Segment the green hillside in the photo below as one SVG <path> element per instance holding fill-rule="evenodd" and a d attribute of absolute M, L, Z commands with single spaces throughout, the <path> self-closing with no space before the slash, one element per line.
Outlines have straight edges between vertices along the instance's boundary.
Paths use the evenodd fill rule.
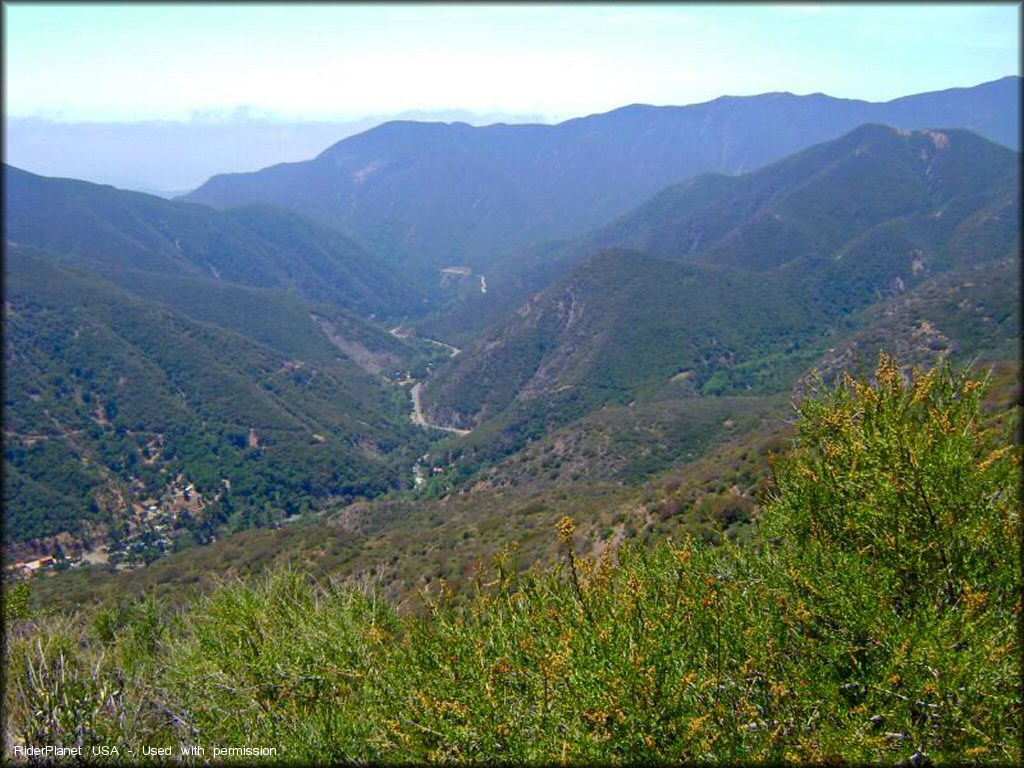
<path fill-rule="evenodd" d="M 513 547 L 480 568 L 457 595 L 443 579 L 428 580 L 413 612 L 385 599 L 373 577 L 348 586 L 281 569 L 255 582 L 226 581 L 210 594 L 173 607 L 153 599 L 125 599 L 69 617 L 49 615 L 20 601 L 6 613 L 13 631 L 6 702 L 12 736 L 31 746 L 81 738 L 86 745 L 113 741 L 272 747 L 279 762 L 472 760 L 638 762 L 956 762 L 964 759 L 1010 765 L 1020 760 L 1019 642 L 1020 449 L 1010 438 L 1019 427 L 1019 410 L 985 412 L 982 382 L 945 370 L 920 371 L 906 382 L 894 360 L 883 358 L 872 380 L 852 380 L 802 401 L 798 440 L 776 464 L 777 488 L 762 513 L 760 546 L 709 546 L 687 537 L 643 547 L 608 544 L 597 557 L 584 554 L 574 519 L 563 515 L 555 533 L 560 564 L 523 572 Z"/>
<path fill-rule="evenodd" d="M 591 258 L 562 283 L 541 294 L 517 312 L 512 321 L 484 339 L 477 349 L 459 356 L 430 383 L 423 402 L 441 423 L 480 425 L 515 405 L 547 410 L 564 415 L 574 405 L 578 415 L 605 402 L 625 403 L 642 395 L 652 395 L 676 378 L 689 381 L 699 392 L 719 369 L 820 337 L 825 325 L 827 308 L 808 305 L 797 289 L 784 281 L 730 269 L 685 265 L 629 251 L 608 251 Z M 774 382 L 749 382 L 763 391 L 767 385 L 784 386 L 784 379 Z M 789 367 L 797 372 L 800 359 L 794 358 Z M 559 400 L 558 411 L 548 404 Z"/>
<path fill-rule="evenodd" d="M 284 516 L 400 487 L 427 440 L 409 423 L 407 395 L 392 383 L 438 354 L 388 333 L 372 320 L 402 319 L 423 310 L 423 297 L 365 251 L 336 232 L 286 211 L 263 205 L 223 212 L 72 180 L 42 178 L 5 165 L 5 356 L 10 371 L 5 388 L 5 503 L 12 525 L 4 530 L 11 557 L 63 548 L 80 554 L 108 544 L 133 563 L 236 530 L 278 523 Z"/>
<path fill-rule="evenodd" d="M 833 279 L 845 293 L 867 299 L 897 277 L 905 283 L 936 271 L 1010 254 L 1019 242 L 1019 154 L 962 130 L 909 132 L 867 124 L 836 140 L 817 145 L 751 173 L 735 176 L 705 174 L 665 189 L 640 206 L 591 233 L 571 240 L 534 245 L 492 267 L 488 276 L 489 295 L 475 297 L 427 322 L 430 332 L 462 341 L 467 328 L 483 328 L 602 248 L 628 248 L 671 259 L 767 271 L 788 265 L 792 270 L 829 269 L 828 258 L 847 261 L 835 267 Z"/>
<path fill-rule="evenodd" d="M 832 380 L 843 372 L 866 373 L 880 350 L 890 350 L 909 366 L 929 367 L 945 357 L 965 363 L 972 361 L 983 363 L 1019 360 L 1021 332 L 1020 299 L 1020 259 L 1015 258 L 952 271 L 927 280 L 916 289 L 864 310 L 855 320 L 856 330 L 833 348 L 814 367 L 825 380 Z"/>
<path fill-rule="evenodd" d="M 314 302 L 292 293 L 273 288 L 257 288 L 186 275 L 164 275 L 134 270 L 119 270 L 115 280 L 119 287 L 150 302 L 161 304 L 193 319 L 237 332 L 284 355 L 311 361 L 327 362 L 353 356 L 359 348 L 366 351 L 360 358 L 377 362 L 370 368 L 408 365 L 413 350 L 408 343 L 387 332 L 376 324 L 366 321 L 330 303 Z M 342 348 L 330 342 L 331 337 L 341 341 Z"/>
<path fill-rule="evenodd" d="M 230 529 L 270 524 L 289 514 L 335 501 L 376 494 L 394 486 L 419 449 L 420 432 L 409 425 L 404 395 L 338 353 L 306 313 L 298 335 L 308 349 L 283 334 L 274 348 L 233 330 L 203 322 L 129 294 L 96 276 L 53 264 L 51 256 L 20 247 L 8 247 L 5 262 L 5 492 L 6 538 L 22 542 L 66 531 L 102 542 L 103 533 L 137 527 L 146 500 L 158 500 L 161 511 L 175 507 L 169 496 L 173 489 L 192 484 L 195 503 L 177 505 L 173 522 L 190 529 L 192 538 L 207 539 L 225 525 Z M 324 316 L 344 325 L 348 319 L 324 307 Z M 271 300 L 262 304 L 264 313 L 275 305 Z M 231 309 L 244 318 L 244 306 Z"/>
<path fill-rule="evenodd" d="M 123 270 L 137 270 L 172 277 L 190 276 L 254 287 L 284 289 L 315 301 L 328 302 L 363 315 L 398 318 L 423 311 L 423 296 L 372 255 L 337 232 L 288 211 L 263 205 L 221 212 L 203 206 L 171 202 L 157 197 L 69 179 L 45 178 L 5 165 L 5 239 L 9 242 L 41 248 L 60 257 L 63 263 L 89 267 L 117 282 Z"/>
<path fill-rule="evenodd" d="M 547 251 L 547 269 L 561 258 L 575 260 L 588 249 L 607 248 L 579 263 L 567 276 L 520 307 L 445 368 L 427 385 L 423 403 L 436 422 L 475 427 L 523 441 L 604 404 L 648 397 L 675 381 L 692 394 L 712 395 L 733 392 L 776 392 L 786 390 L 812 361 L 855 328 L 854 313 L 908 291 L 947 271 L 1014 259 L 1019 251 L 1019 155 L 964 131 L 910 133 L 880 126 L 864 126 L 840 139 L 807 150 L 757 172 L 737 177 L 705 176 L 666 191 L 635 212 L 558 251 Z M 995 300 L 1010 312 L 1015 297 L 1003 290 Z"/>
<path fill-rule="evenodd" d="M 666 191 L 651 203 L 595 236 L 594 243 L 624 243 L 662 256 L 764 272 L 778 270 L 800 280 L 814 300 L 846 313 L 900 292 L 937 273 L 1018 255 L 1020 247 L 1019 155 L 964 131 L 902 132 L 880 126 L 865 126 L 837 141 L 808 150 L 746 177 L 702 179 Z"/>

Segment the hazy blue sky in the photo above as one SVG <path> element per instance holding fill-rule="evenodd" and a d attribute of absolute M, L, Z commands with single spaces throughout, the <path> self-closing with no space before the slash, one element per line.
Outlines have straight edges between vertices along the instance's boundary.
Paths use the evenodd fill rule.
<path fill-rule="evenodd" d="M 497 5 L 121 5 L 4 3 L 6 114 L 109 120 L 186 117 L 197 111 L 227 112 L 242 105 L 288 118 L 351 117 L 416 109 L 462 108 L 482 112 L 525 112 L 557 118 L 603 111 L 629 103 L 688 104 L 725 94 L 742 95 L 778 90 L 880 100 L 918 92 L 975 84 L 1019 72 L 1019 4 L 852 5 Z"/>

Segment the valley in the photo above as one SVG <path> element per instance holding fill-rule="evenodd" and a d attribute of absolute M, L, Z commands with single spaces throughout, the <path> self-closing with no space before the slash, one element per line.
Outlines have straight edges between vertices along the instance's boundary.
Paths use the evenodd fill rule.
<path fill-rule="evenodd" d="M 50 555 L 57 542 L 87 550 L 78 536 L 117 536 L 147 555 L 125 561 L 138 565 L 251 528 L 306 518 L 311 525 L 380 496 L 420 501 L 507 487 L 499 469 L 554 435 L 661 405 L 696 414 L 705 404 L 746 396 L 752 404 L 800 389 L 815 367 L 830 377 L 870 361 L 878 350 L 896 348 L 909 363 L 1010 355 L 1020 315 L 1007 277 L 1019 262 L 1019 171 L 1012 152 L 965 131 L 924 132 L 866 126 L 753 172 L 736 176 L 704 175 L 667 188 L 634 211 L 574 240 L 553 243 L 514 263 L 519 272 L 501 291 L 498 308 L 529 285 L 548 284 L 458 346 L 423 333 L 453 317 L 474 324 L 465 309 L 491 297 L 486 277 L 467 267 L 443 267 L 439 284 L 414 286 L 374 260 L 369 252 L 318 224 L 263 204 L 222 212 L 7 169 L 14 290 L 6 295 L 9 361 L 28 359 L 20 324 L 39 297 L 17 286 L 57 273 L 64 287 L 51 303 L 76 295 L 84 312 L 99 285 L 116 302 L 137 303 L 134 334 L 152 322 L 156 340 L 172 325 L 199 323 L 221 335 L 217 364 L 206 364 L 201 379 L 224 366 L 224 351 L 241 342 L 261 351 L 263 369 L 238 369 L 262 394 L 228 406 L 216 385 L 197 401 L 177 368 L 190 366 L 183 357 L 167 368 L 171 411 L 191 408 L 208 431 L 211 416 L 236 410 L 207 442 L 207 460 L 183 459 L 175 429 L 149 422 L 160 409 L 133 410 L 125 366 L 109 385 L 75 360 L 85 359 L 83 326 L 55 325 L 43 347 L 57 356 L 19 364 L 13 390 L 52 407 L 19 410 L 6 423 L 13 514 L 33 518 L 36 495 L 53 509 L 52 491 L 39 486 L 44 467 L 90 465 L 86 499 L 59 501 L 66 524 L 18 525 L 37 534 L 10 541 L 19 558 Z M 131 520 L 131 509 L 148 510 L 165 481 L 157 472 L 193 485 L 202 513 L 164 522 L 173 534 Z M 261 476 L 311 460 L 325 464 L 321 481 L 295 476 L 306 501 L 271 511 L 284 497 L 279 479 L 246 487 L 227 467 L 250 465 Z M 627 476 L 637 484 L 697 453 L 674 450 Z M 628 419 L 610 433 L 613 441 L 636 441 L 637 458 L 662 451 L 654 437 L 629 437 Z M 591 459 L 553 483 L 566 489 L 597 481 Z M 42 384 L 54 365 L 73 385 L 74 401 Z M 511 484 L 545 489 L 548 460 Z M 61 412 L 60 449 L 43 449 L 46 427 Z M 286 242 L 311 266 L 299 268 L 275 248 Z M 216 234 L 219 219 L 240 245 L 224 250 Z M 251 405 L 267 397 L 278 415 L 260 414 Z M 72 198 L 95 218 L 68 216 Z M 62 277 L 67 269 L 94 270 L 97 277 Z M 265 255 L 241 262 L 234 248 Z M 964 296 L 954 308 L 942 297 L 960 292 Z M 355 458 L 352 470 L 328 476 Z M 589 437 L 583 455 L 597 455 Z M 42 216 L 62 223 L 43 228 Z"/>
<path fill-rule="evenodd" d="M 411 418 L 413 422 L 419 426 L 426 428 L 436 429 L 461 435 L 469 434 L 471 430 L 445 426 L 428 422 L 423 413 L 421 401 L 421 395 L 423 382 L 416 382 L 410 389 L 410 396 L 412 404 L 412 411 Z"/>
<path fill-rule="evenodd" d="M 828 378 L 869 365 L 878 350 L 895 349 L 908 364 L 930 365 L 943 358 L 999 361 L 1011 357 L 1020 319 L 1012 277 L 1019 265 L 1019 176 L 1010 152 L 964 132 L 948 131 L 941 136 L 869 126 L 759 171 L 735 177 L 704 176 L 666 190 L 636 211 L 559 249 L 565 256 L 547 289 L 536 294 L 465 349 L 421 333 L 438 314 L 461 311 L 464 300 L 442 281 L 436 309 L 424 308 L 395 325 L 315 303 L 298 291 L 247 287 L 210 277 L 152 277 L 148 270 L 107 266 L 103 276 L 148 302 L 163 300 L 176 312 L 252 337 L 279 359 L 263 386 L 304 437 L 307 455 L 346 449 L 381 467 L 380 486 L 349 486 L 350 501 L 307 481 L 308 506 L 286 505 L 284 514 L 232 513 L 240 487 L 230 471 L 205 478 L 186 471 L 204 513 L 163 522 L 176 531 L 170 536 L 126 517 L 129 507 L 146 511 L 159 484 L 111 464 L 91 481 L 109 506 L 96 510 L 93 532 L 116 531 L 133 555 L 108 567 L 142 566 L 193 542 L 211 544 L 234 531 L 298 521 L 315 532 L 335 519 L 368 521 L 359 526 L 417 526 L 418 509 L 464 497 L 469 515 L 484 520 L 510 491 L 526 506 L 552 510 L 594 491 L 612 509 L 636 510 L 635 502 L 615 488 L 635 488 L 700 457 L 714 439 L 744 439 L 752 427 L 735 415 L 746 408 L 763 409 L 759 429 L 783 418 L 785 393 L 801 393 L 815 369 Z M 161 468 L 171 433 L 118 426 L 124 397 L 70 373 L 101 406 L 91 420 L 80 411 L 62 426 L 67 436 L 111 429 L 148 446 L 139 455 L 143 467 Z M 735 484 L 740 518 L 712 516 L 730 496 L 703 495 L 690 500 L 703 536 L 749 536 L 761 491 Z M 235 421 L 232 452 L 243 462 L 293 454 L 301 444 L 260 415 Z M 377 398 L 378 417 L 364 405 L 343 407 L 332 416 L 299 410 L 275 379 L 314 393 L 333 382 Z M 637 422 L 663 412 L 694 421 L 720 404 L 739 409 L 701 427 L 710 443 L 678 443 Z M 654 532 L 674 515 L 647 511 L 597 515 L 592 530 L 621 541 L 627 530 Z M 41 430 L 8 430 L 9 442 L 27 449 L 15 454 L 15 488 L 35 488 Z M 844 204 L 863 209 L 855 225 L 842 228 L 813 212 L 841 187 Z M 43 537 L 27 548 L 25 540 L 13 542 L 20 557 L 49 555 L 58 539 Z M 605 465 L 600 440 L 632 448 L 633 456 Z M 866 207 L 879 183 L 903 193 L 871 211 Z M 49 255 L 30 249 L 18 259 L 38 270 Z M 7 299 L 16 330 L 22 300 L 16 290 Z M 340 423 L 363 434 L 336 443 Z M 376 445 L 366 438 L 374 418 L 383 430 Z M 72 451 L 94 456 L 88 441 L 70 446 Z M 731 219 L 719 220 L 722 201 L 728 199 Z M 783 234 L 788 221 L 801 222 L 793 234 Z M 894 263 L 886 254 L 894 250 L 907 254 Z M 514 526 L 496 540 L 515 539 Z M 79 541 L 65 530 L 64 545 Z M 81 344 L 81 326 L 71 336 Z"/>
<path fill-rule="evenodd" d="M 676 106 L 631 105 L 550 125 L 392 120 L 336 142 L 311 159 L 218 176 L 174 200 L 4 166 L 4 582 L 16 654 L 7 740 L 156 738 L 172 743 L 256 738 L 288 746 L 288 761 L 874 762 L 925 765 L 930 759 L 1019 759 L 1019 674 L 1011 670 L 1019 610 L 1021 323 L 1020 77 L 876 102 L 775 92 Z M 82 705 L 71 713 L 49 708 L 72 678 Z"/>

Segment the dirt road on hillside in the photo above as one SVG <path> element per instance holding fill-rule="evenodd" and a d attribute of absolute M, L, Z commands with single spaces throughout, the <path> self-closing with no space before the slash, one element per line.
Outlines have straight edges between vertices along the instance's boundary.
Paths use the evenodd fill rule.
<path fill-rule="evenodd" d="M 434 424 L 427 421 L 422 411 L 421 398 L 422 381 L 413 385 L 411 391 L 412 409 L 411 418 L 414 423 L 422 427 L 437 429 L 462 435 L 469 434 L 470 430 L 461 429 Z"/>

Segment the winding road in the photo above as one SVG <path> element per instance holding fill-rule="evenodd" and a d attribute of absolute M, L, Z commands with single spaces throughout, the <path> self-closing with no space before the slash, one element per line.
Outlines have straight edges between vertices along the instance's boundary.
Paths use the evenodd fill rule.
<path fill-rule="evenodd" d="M 423 413 L 421 403 L 421 394 L 422 382 L 418 382 L 412 386 L 411 392 L 412 410 L 411 418 L 414 423 L 422 427 L 437 429 L 462 435 L 469 434 L 470 430 L 461 429 L 453 427 L 449 427 L 431 423 L 427 421 Z"/>
<path fill-rule="evenodd" d="M 469 434 L 471 430 L 467 430 L 435 424 L 428 421 L 424 415 L 421 403 L 421 393 L 423 382 L 419 381 L 413 384 L 410 393 L 412 410 L 410 416 L 411 420 L 420 427 L 436 429 L 461 435 Z M 461 349 L 437 340 L 423 337 L 418 337 L 423 341 L 449 350 L 450 356 L 454 357 L 460 353 Z M 401 333 L 401 327 L 395 327 L 388 332 L 399 338 L 409 338 Z"/>

